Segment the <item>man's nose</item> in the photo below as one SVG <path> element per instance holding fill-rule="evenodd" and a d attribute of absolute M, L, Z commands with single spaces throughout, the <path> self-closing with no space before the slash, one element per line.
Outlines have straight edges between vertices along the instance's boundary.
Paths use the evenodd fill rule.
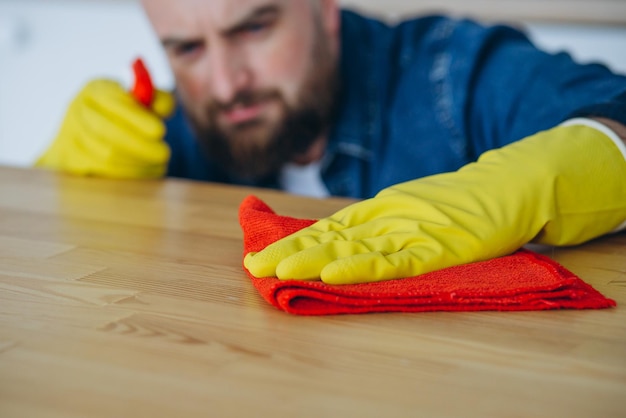
<path fill-rule="evenodd" d="M 229 103 L 236 97 L 237 93 L 250 87 L 251 79 L 251 74 L 245 63 L 245 58 L 233 51 L 226 48 L 215 48 L 212 52 L 210 62 L 210 86 L 213 98 L 218 102 Z"/>

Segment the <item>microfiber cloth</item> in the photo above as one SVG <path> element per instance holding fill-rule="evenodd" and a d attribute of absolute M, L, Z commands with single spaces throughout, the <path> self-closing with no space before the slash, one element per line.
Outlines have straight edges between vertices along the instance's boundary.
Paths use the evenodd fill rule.
<path fill-rule="evenodd" d="M 562 266 L 547 257 L 525 249 L 521 249 L 513 254 L 485 261 L 452 267 L 413 277 L 379 282 L 349 285 L 329 285 L 319 281 L 280 280 L 276 278 L 256 278 L 246 271 L 254 286 L 265 300 L 277 308 L 292 314 L 307 315 L 348 314 L 383 312 L 472 311 L 494 310 L 503 311 L 562 309 L 595 309 L 616 306 L 615 301 L 607 298 Z M 241 203 L 239 216 L 244 238 L 244 254 L 253 251 L 259 251 L 271 243 L 311 224 L 314 220 L 300 219 L 278 215 L 266 204 L 255 196 L 249 196 Z"/>

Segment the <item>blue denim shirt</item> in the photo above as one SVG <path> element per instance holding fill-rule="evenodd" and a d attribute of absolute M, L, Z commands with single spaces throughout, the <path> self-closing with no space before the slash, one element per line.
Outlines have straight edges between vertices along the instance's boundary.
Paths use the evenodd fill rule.
<path fill-rule="evenodd" d="M 390 185 L 432 174 L 455 170 L 476 159 L 484 151 L 499 147 L 554 126 L 569 118 L 577 116 L 603 116 L 626 122 L 626 77 L 614 74 L 600 64 L 578 65 L 565 53 L 551 55 L 535 48 L 521 31 L 505 26 L 483 26 L 470 20 L 457 20 L 441 16 L 420 17 L 392 26 L 343 10 L 342 17 L 340 71 L 341 86 L 339 112 L 329 134 L 328 146 L 322 162 L 322 178 L 331 195 L 367 198 Z M 167 123 L 167 141 L 173 151 L 167 175 L 194 179 L 277 188 L 276 178 L 262 179 L 252 184 L 230 177 L 217 168 L 202 154 L 180 106 Z"/>

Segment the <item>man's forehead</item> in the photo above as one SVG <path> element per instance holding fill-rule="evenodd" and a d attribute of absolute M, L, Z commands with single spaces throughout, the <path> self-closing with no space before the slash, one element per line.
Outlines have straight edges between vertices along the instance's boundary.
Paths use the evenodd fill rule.
<path fill-rule="evenodd" d="M 254 15 L 255 11 L 272 7 L 281 9 L 289 2 L 305 2 L 309 0 L 175 0 L 142 0 L 142 4 L 149 18 L 157 31 L 175 29 L 180 30 L 182 25 L 192 32 L 196 25 L 201 25 L 203 29 L 212 28 L 218 30 L 223 30 L 237 24 Z"/>

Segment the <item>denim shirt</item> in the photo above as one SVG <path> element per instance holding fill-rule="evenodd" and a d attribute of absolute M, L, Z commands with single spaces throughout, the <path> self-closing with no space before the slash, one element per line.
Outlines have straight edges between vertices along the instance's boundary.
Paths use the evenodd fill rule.
<path fill-rule="evenodd" d="M 580 116 L 604 116 L 626 123 L 626 77 L 614 74 L 600 64 L 578 65 L 567 53 L 549 54 L 535 48 L 521 31 L 505 26 L 483 26 L 476 22 L 439 16 L 427 16 L 405 21 L 393 26 L 343 10 L 341 22 L 341 38 L 339 111 L 329 133 L 328 144 L 322 163 L 322 178 L 331 195 L 366 198 L 393 184 L 433 174 L 455 170 L 476 159 L 482 153 L 552 127 L 570 118 Z M 170 176 L 264 187 L 279 187 L 276 178 L 260 179 L 252 183 L 228 176 L 207 159 L 196 142 L 180 105 L 167 123 L 166 139 L 172 151 L 168 172 Z"/>

